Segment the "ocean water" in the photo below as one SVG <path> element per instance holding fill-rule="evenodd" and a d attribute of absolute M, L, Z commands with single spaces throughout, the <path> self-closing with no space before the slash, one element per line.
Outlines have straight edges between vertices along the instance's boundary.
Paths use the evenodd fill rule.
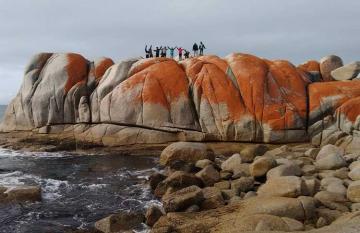
<path fill-rule="evenodd" d="M 34 203 L 16 204 L 0 204 L 0 233 L 28 233 L 63 232 L 67 229 L 90 229 L 96 221 L 120 210 L 137 210 L 144 211 L 151 204 L 159 204 L 154 197 L 145 183 L 149 175 L 157 169 L 157 158 L 149 157 L 126 156 L 117 154 L 111 155 L 89 155 L 81 156 L 63 152 L 51 153 L 22 153 L 0 148 L 0 185 L 18 185 L 22 184 L 33 185 L 41 185 L 43 201 Z M 140 225 L 138 231 L 146 231 L 146 226 Z"/>
<path fill-rule="evenodd" d="M 6 109 L 6 105 L 0 105 L 0 122 L 1 122 Z"/>

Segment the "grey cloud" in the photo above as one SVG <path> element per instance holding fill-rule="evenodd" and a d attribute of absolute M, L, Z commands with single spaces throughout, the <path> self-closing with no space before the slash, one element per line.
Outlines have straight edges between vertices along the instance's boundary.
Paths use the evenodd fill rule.
<path fill-rule="evenodd" d="M 343 57 L 345 61 L 359 60 L 360 49 L 358 45 L 360 30 L 357 18 L 360 1 L 356 0 L 343 1 L 339 0 L 234 0 L 157 0 L 153 1 L 143 0 L 126 1 L 115 0 L 90 1 L 86 0 L 0 0 L 0 79 L 4 85 L 0 85 L 0 103 L 7 103 L 16 93 L 21 83 L 22 70 L 29 58 L 35 53 L 43 51 L 78 52 L 90 59 L 102 56 L 107 56 L 117 60 L 128 57 L 143 55 L 144 44 L 163 45 L 178 45 L 190 48 L 193 42 L 202 40 L 209 47 L 206 52 L 224 56 L 232 52 L 245 52 L 272 59 L 288 59 L 295 63 L 300 63 L 308 59 L 318 59 L 325 55 L 334 53 Z"/>

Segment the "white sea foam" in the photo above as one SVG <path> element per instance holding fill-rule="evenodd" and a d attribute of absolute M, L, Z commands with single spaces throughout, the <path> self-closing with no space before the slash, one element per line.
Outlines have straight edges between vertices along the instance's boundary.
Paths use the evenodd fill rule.
<path fill-rule="evenodd" d="M 25 174 L 23 172 L 19 171 L 15 171 L 13 172 L 0 174 L 0 185 L 3 186 L 10 186 L 23 185 L 25 184 L 25 180 L 34 178 L 34 176 Z"/>
<path fill-rule="evenodd" d="M 26 174 L 20 171 L 15 171 L 8 173 L 0 174 L 0 186 L 11 186 L 24 185 L 28 183 L 26 181 L 34 182 L 30 184 L 33 184 L 40 185 L 42 190 L 42 198 L 45 199 L 56 199 L 60 197 L 61 197 L 60 192 L 60 188 L 66 188 L 70 187 L 68 181 L 64 181 L 53 179 L 43 179 L 40 177 L 34 175 Z"/>
<path fill-rule="evenodd" d="M 108 186 L 108 184 L 92 184 L 90 185 L 86 184 L 88 185 L 83 185 L 84 187 L 92 191 L 104 188 Z"/>
<path fill-rule="evenodd" d="M 25 152 L 16 151 L 0 147 L 0 158 L 3 157 L 32 157 L 36 159 L 37 158 L 58 158 L 69 157 L 73 157 L 75 156 L 66 152 L 31 152 L 23 151 Z"/>

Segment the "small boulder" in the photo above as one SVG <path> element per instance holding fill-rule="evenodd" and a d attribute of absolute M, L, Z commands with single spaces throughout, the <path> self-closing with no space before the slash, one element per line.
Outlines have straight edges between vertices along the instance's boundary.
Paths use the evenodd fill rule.
<path fill-rule="evenodd" d="M 198 186 L 202 186 L 202 180 L 195 176 L 195 175 L 181 171 L 176 171 L 164 180 L 159 183 L 156 188 L 154 192 L 156 197 L 161 197 L 166 193 L 169 188 L 173 188 L 175 190 L 179 190 L 186 187 L 194 185 Z"/>
<path fill-rule="evenodd" d="M 360 202 L 360 182 L 359 180 L 351 183 L 350 184 L 347 191 L 347 197 L 350 201 L 358 203 Z"/>
<path fill-rule="evenodd" d="M 197 205 L 201 203 L 204 199 L 203 193 L 201 189 L 199 187 L 195 186 L 191 186 L 186 188 L 185 188 L 170 194 L 165 197 L 162 201 L 166 212 L 173 212 L 185 210 L 187 208 L 192 205 Z"/>
<path fill-rule="evenodd" d="M 333 183 L 329 184 L 326 188 L 326 191 L 328 191 L 332 193 L 335 193 L 340 194 L 344 196 L 345 196 L 347 191 L 346 187 L 342 184 L 338 183 Z"/>
<path fill-rule="evenodd" d="M 201 209 L 206 210 L 210 209 L 214 209 L 222 206 L 225 205 L 225 202 L 223 198 L 222 194 L 220 190 L 214 187 L 207 187 L 202 190 L 204 198 L 204 200 L 201 204 Z"/>
<path fill-rule="evenodd" d="M 336 193 L 334 193 L 326 191 L 320 191 L 313 197 L 317 200 L 324 206 L 331 209 L 343 211 L 348 211 L 348 209 L 344 204 L 345 202 L 346 204 L 347 200 L 344 195 Z"/>
<path fill-rule="evenodd" d="M 353 168 L 348 174 L 349 177 L 354 181 L 360 180 L 360 166 L 357 166 Z"/>
<path fill-rule="evenodd" d="M 113 214 L 96 222 L 95 224 L 95 228 L 105 233 L 120 232 L 130 230 L 138 226 L 143 222 L 144 222 L 145 218 L 143 214 L 139 213 L 125 212 L 124 210 L 124 212 Z"/>
<path fill-rule="evenodd" d="M 331 76 L 336 80 L 340 81 L 347 80 L 351 80 L 355 78 L 359 75 L 360 71 L 360 62 L 352 62 L 352 63 L 345 65 L 336 69 L 331 72 Z"/>
<path fill-rule="evenodd" d="M 318 154 L 316 158 L 315 166 L 320 170 L 331 170 L 339 168 L 346 166 L 346 161 L 344 157 L 344 150 L 338 147 L 329 144 L 323 147 Z"/>
<path fill-rule="evenodd" d="M 267 179 L 270 179 L 275 177 L 286 176 L 300 176 L 302 175 L 302 171 L 300 167 L 297 164 L 293 163 L 291 164 L 283 164 L 271 169 L 267 172 Z"/>
<path fill-rule="evenodd" d="M 341 58 L 335 55 L 331 55 L 325 57 L 320 60 L 320 69 L 321 75 L 324 81 L 332 81 L 334 80 L 332 76 L 331 77 L 331 72 L 336 69 L 343 66 L 343 62 Z"/>
<path fill-rule="evenodd" d="M 232 179 L 236 179 L 242 177 L 246 177 L 250 176 L 250 164 L 246 163 L 242 163 L 244 164 L 240 164 L 236 169 L 236 170 L 233 171 Z"/>
<path fill-rule="evenodd" d="M 345 203 L 347 201 L 344 195 L 338 194 L 339 193 L 334 193 L 326 191 L 320 191 L 315 195 L 315 199 L 316 199 L 321 202 L 334 202 Z"/>
<path fill-rule="evenodd" d="M 149 183 L 152 190 L 155 190 L 159 183 L 167 178 L 166 177 L 166 176 L 160 173 L 154 173 L 150 175 L 149 179 Z"/>
<path fill-rule="evenodd" d="M 202 159 L 204 160 L 200 160 L 196 162 L 195 167 L 202 169 L 209 165 L 212 165 L 213 163 L 214 162 L 208 159 Z"/>
<path fill-rule="evenodd" d="M 234 154 L 221 164 L 221 168 L 222 170 L 234 172 L 242 164 L 242 160 L 240 154 Z"/>
<path fill-rule="evenodd" d="M 238 196 L 242 192 L 246 192 L 251 191 L 254 187 L 254 181 L 253 177 L 242 177 L 239 179 L 235 180 L 231 182 L 231 189 L 235 190 Z"/>
<path fill-rule="evenodd" d="M 238 195 L 237 191 L 234 189 L 229 189 L 225 190 L 221 190 L 222 195 L 225 200 L 229 200 Z"/>
<path fill-rule="evenodd" d="M 281 177 L 275 177 L 271 179 L 266 181 L 266 183 L 259 187 L 258 192 L 257 192 L 259 196 L 268 196 L 289 197 L 297 197 L 303 195 L 306 191 L 306 187 L 304 182 L 301 178 L 294 176 L 285 176 Z"/>
<path fill-rule="evenodd" d="M 360 167 L 360 160 L 356 160 L 358 161 L 354 161 L 349 165 L 349 169 L 352 170 L 356 168 L 356 167 Z"/>
<path fill-rule="evenodd" d="M 218 182 L 220 179 L 220 175 L 218 171 L 211 165 L 209 165 L 207 166 L 197 173 L 196 172 L 195 176 L 201 179 L 205 185 L 206 186 L 210 186 L 214 185 L 214 183 Z"/>
<path fill-rule="evenodd" d="M 348 176 L 349 172 L 349 169 L 346 167 L 345 167 L 335 170 L 334 175 L 334 177 L 336 177 L 340 179 L 346 179 L 350 176 Z"/>
<path fill-rule="evenodd" d="M 225 181 L 221 181 L 214 184 L 214 187 L 218 188 L 219 190 L 230 189 L 230 181 L 226 180 Z"/>
<path fill-rule="evenodd" d="M 228 180 L 232 177 L 233 173 L 229 171 L 225 171 L 221 170 L 220 172 L 220 176 L 222 180 Z"/>
<path fill-rule="evenodd" d="M 153 226 L 159 219 L 160 217 L 164 215 L 162 209 L 157 206 L 154 205 L 147 209 L 145 216 L 146 220 L 146 224 L 149 226 Z"/>
<path fill-rule="evenodd" d="M 267 150 L 268 152 L 268 148 L 266 145 L 258 144 L 256 145 L 250 145 L 246 146 L 243 150 L 241 150 L 240 154 L 242 161 L 242 162 L 249 163 L 253 162 L 253 161 L 255 157 L 264 155 Z"/>
<path fill-rule="evenodd" d="M 260 158 L 255 160 L 249 167 L 251 176 L 256 177 L 260 177 L 266 175 L 266 174 L 269 170 L 273 168 L 277 165 L 276 160 L 270 157 L 262 157 Z"/>
<path fill-rule="evenodd" d="M 328 187 L 329 185 L 334 183 L 343 184 L 343 181 L 340 179 L 336 177 L 326 177 L 322 179 L 321 182 L 321 187 L 325 189 L 326 189 L 327 185 Z"/>
<path fill-rule="evenodd" d="M 159 161 L 161 165 L 167 165 L 170 161 L 177 160 L 181 160 L 186 162 L 195 163 L 199 160 L 206 159 L 208 159 L 212 161 L 214 160 L 214 155 L 213 151 L 212 151 L 207 148 L 206 144 L 201 143 L 183 142 L 175 142 L 166 147 L 162 152 L 160 156 L 160 161 Z"/>

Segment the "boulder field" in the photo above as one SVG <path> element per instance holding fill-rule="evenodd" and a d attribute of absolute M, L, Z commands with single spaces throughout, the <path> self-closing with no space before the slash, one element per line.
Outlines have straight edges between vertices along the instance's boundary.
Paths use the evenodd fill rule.
<path fill-rule="evenodd" d="M 291 145 L 278 146 L 259 144 L 248 144 L 236 153 L 229 156 L 220 154 L 201 143 L 189 142 L 176 142 L 169 145 L 162 151 L 160 162 L 163 166 L 150 175 L 147 182 L 153 193 L 161 203 L 155 202 L 147 206 L 147 213 L 127 212 L 116 212 L 105 218 L 98 220 L 95 226 L 98 230 L 105 233 L 116 232 L 125 232 L 145 222 L 151 233 L 202 233 L 261 232 L 354 233 L 360 231 L 360 153 L 349 154 L 342 148 L 329 144 L 319 148 L 306 143 Z"/>
<path fill-rule="evenodd" d="M 334 56 L 323 57 L 320 62 L 312 60 L 296 67 L 288 61 L 280 60 L 273 61 L 246 54 L 234 53 L 222 58 L 215 56 L 204 56 L 178 61 L 166 58 L 130 59 L 115 63 L 110 58 L 101 58 L 94 61 L 89 61 L 79 54 L 41 53 L 33 57 L 25 69 L 23 82 L 17 95 L 8 106 L 0 128 L 0 132 L 29 131 L 41 134 L 61 134 L 69 131 L 80 141 L 106 146 L 113 146 L 133 144 L 167 143 L 177 141 L 230 141 L 280 143 L 298 142 L 311 140 L 316 145 L 337 143 L 348 150 L 356 150 L 358 146 L 359 119 L 360 82 L 357 78 L 359 70 L 356 62 L 344 66 L 341 58 Z"/>

